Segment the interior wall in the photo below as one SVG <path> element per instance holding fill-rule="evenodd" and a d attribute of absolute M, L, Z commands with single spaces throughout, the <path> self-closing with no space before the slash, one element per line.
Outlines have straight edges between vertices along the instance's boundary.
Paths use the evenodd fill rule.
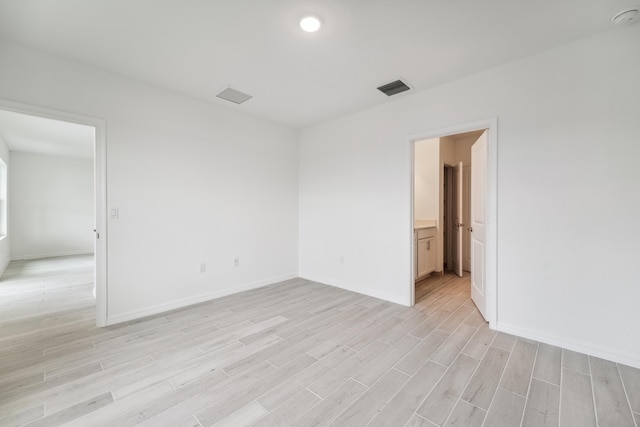
<path fill-rule="evenodd" d="M 41 52 L 0 42 L 0 98 L 16 102 L 103 119 L 106 123 L 107 213 L 118 208 L 118 218 L 108 218 L 106 237 L 108 244 L 108 323 L 115 323 L 272 283 L 297 276 L 298 133 L 294 130 L 235 111 L 206 103 Z M 240 267 L 234 267 L 235 257 L 240 258 Z M 206 264 L 204 273 L 200 272 L 202 264 Z"/>
<path fill-rule="evenodd" d="M 12 167 L 10 174 L 9 192 L 11 199 L 9 210 L 11 221 L 11 259 L 29 259 L 69 255 L 94 253 L 94 182 L 93 159 L 63 157 L 15 151 L 10 153 Z"/>
<path fill-rule="evenodd" d="M 7 226 L 6 234 L 0 238 L 0 277 L 1 277 L 10 261 L 11 254 L 10 247 L 11 241 L 10 237 L 11 235 L 8 229 L 9 222 L 8 218 L 5 218 Z M 0 135 L 0 159 L 2 159 L 7 167 L 7 182 L 4 183 L 0 182 L 0 185 L 4 185 L 4 194 L 5 198 L 4 203 L 7 208 L 5 212 L 7 216 L 9 215 L 8 204 L 9 200 L 8 187 L 9 174 L 11 169 L 10 164 L 10 153 L 3 138 Z M 0 189 L 0 194 L 2 193 L 2 189 Z"/>
<path fill-rule="evenodd" d="M 439 165 L 443 168 L 445 164 L 452 166 L 455 166 L 457 162 L 456 153 L 456 140 L 454 136 L 446 136 L 441 138 L 440 139 L 440 146 L 441 144 L 440 153 L 441 153 L 440 158 L 441 164 Z"/>
<path fill-rule="evenodd" d="M 440 189 L 439 175 L 438 172 L 440 143 L 438 138 L 416 141 L 414 151 L 415 165 L 414 170 L 415 174 L 414 187 L 414 218 L 417 220 L 438 220 L 439 208 L 438 202 Z"/>
<path fill-rule="evenodd" d="M 498 117 L 497 178 L 497 237 L 498 329 L 640 367 L 640 340 L 630 339 L 628 325 L 640 324 L 636 301 L 640 300 L 640 270 L 622 267 L 640 258 L 640 230 L 632 227 L 616 233 L 610 209 L 616 206 L 615 224 L 633 224 L 640 213 L 640 197 L 635 183 L 640 182 L 639 145 L 640 78 L 640 56 L 631 54 L 640 50 L 640 26 L 634 25 L 593 36 L 382 105 L 302 130 L 300 141 L 300 276 L 406 304 L 410 301 L 411 267 L 411 137 L 492 117 Z M 327 255 L 350 251 L 344 265 Z"/>
<path fill-rule="evenodd" d="M 471 146 L 475 143 L 479 136 L 471 136 L 469 137 L 457 138 L 455 141 L 455 156 L 458 161 L 462 161 L 465 167 L 471 165 Z"/>

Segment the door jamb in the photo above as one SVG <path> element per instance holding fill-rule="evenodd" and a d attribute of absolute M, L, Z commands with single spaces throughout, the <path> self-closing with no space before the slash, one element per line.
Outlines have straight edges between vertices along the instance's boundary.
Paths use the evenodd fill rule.
<path fill-rule="evenodd" d="M 107 254 L 106 189 L 106 122 L 102 119 L 26 104 L 0 99 L 0 109 L 25 114 L 74 123 L 95 127 L 94 160 L 95 187 L 94 191 L 95 203 L 95 226 L 101 237 L 95 240 L 96 255 L 95 253 L 96 325 L 102 327 L 107 325 L 108 304 L 107 263 Z"/>
<path fill-rule="evenodd" d="M 414 186 L 415 164 L 415 142 L 422 140 L 436 138 L 478 130 L 488 129 L 487 142 L 486 210 L 486 227 L 485 292 L 487 300 L 487 320 L 491 329 L 495 329 L 498 321 L 498 291 L 497 268 L 497 145 L 498 120 L 496 116 L 485 119 L 429 130 L 409 136 L 410 152 L 410 201 L 409 212 L 410 226 L 409 233 L 411 245 L 409 253 L 411 254 L 410 260 L 411 270 L 408 297 L 408 301 L 412 307 L 415 303 L 415 289 L 414 274 L 415 268 L 414 221 Z"/>

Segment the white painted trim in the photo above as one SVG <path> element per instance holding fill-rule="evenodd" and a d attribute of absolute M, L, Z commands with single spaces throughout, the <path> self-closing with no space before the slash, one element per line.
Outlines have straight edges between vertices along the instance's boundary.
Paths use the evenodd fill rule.
<path fill-rule="evenodd" d="M 288 280 L 294 279 L 300 277 L 295 273 L 290 274 L 248 284 L 225 289 L 199 295 L 152 306 L 141 309 L 113 315 L 108 316 L 107 325 L 113 325 L 154 315 L 200 303 L 210 301 L 222 297 L 279 283 Z"/>
<path fill-rule="evenodd" d="M 6 270 L 10 262 L 10 260 L 8 257 L 7 260 L 4 264 L 5 265 L 0 265 L 0 277 L 2 277 L 2 276 Z"/>
<path fill-rule="evenodd" d="M 412 305 L 409 300 L 401 298 L 394 294 L 390 294 L 385 292 L 373 291 L 367 288 L 364 288 L 347 283 L 312 275 L 299 276 L 304 279 L 339 288 L 345 290 L 365 295 L 386 301 L 406 306 L 410 306 Z"/>
<path fill-rule="evenodd" d="M 108 238 L 106 219 L 107 208 L 106 191 L 107 180 L 106 173 L 106 123 L 103 119 L 80 115 L 73 113 L 60 111 L 47 108 L 0 99 L 0 109 L 31 115 L 92 126 L 96 129 L 94 158 L 95 162 L 95 214 L 96 228 L 102 238 L 96 239 L 95 248 L 96 323 L 100 327 L 107 325 L 108 282 L 107 273 L 107 236 Z"/>
<path fill-rule="evenodd" d="M 418 139 L 411 138 L 410 141 L 410 219 L 410 230 L 409 228 L 411 246 L 410 255 L 410 280 L 409 291 L 406 296 L 409 306 L 413 306 L 415 303 L 415 293 L 416 263 L 415 216 L 414 218 L 415 210 L 415 144 Z"/>
<path fill-rule="evenodd" d="M 507 324 L 502 323 L 498 323 L 496 330 L 506 333 L 552 345 L 566 349 L 612 361 L 636 368 L 640 369 L 640 355 L 632 353 L 622 352 L 612 352 L 610 348 L 595 346 L 567 341 L 561 338 L 551 335 L 542 334 L 536 331 L 530 330 Z"/>
<path fill-rule="evenodd" d="M 96 295 L 96 323 L 98 327 L 107 326 L 108 304 L 108 236 L 107 213 L 107 162 L 106 139 L 106 122 L 101 120 L 95 125 L 96 131 L 96 135 L 94 159 L 95 163 L 95 195 L 96 229 L 102 238 L 96 239 L 95 275 L 96 279 L 95 287 Z"/>
<path fill-rule="evenodd" d="M 21 255 L 11 255 L 11 261 L 31 260 L 36 259 L 51 258 L 67 256 L 86 255 L 92 255 L 94 252 L 80 251 L 66 251 L 62 252 L 54 252 L 37 254 Z"/>
<path fill-rule="evenodd" d="M 414 261 L 415 257 L 413 237 L 414 215 L 414 184 L 415 142 L 422 140 L 441 137 L 483 129 L 488 129 L 487 148 L 487 197 L 486 201 L 487 219 L 486 229 L 487 243 L 486 260 L 485 260 L 487 307 L 487 320 L 491 329 L 495 329 L 498 321 L 498 311 L 497 254 L 497 130 L 498 122 L 497 117 L 494 117 L 422 132 L 408 137 L 409 144 L 411 144 L 410 179 L 411 202 L 409 208 L 411 245 L 410 254 L 412 270 L 407 295 L 412 306 L 415 302 Z"/>

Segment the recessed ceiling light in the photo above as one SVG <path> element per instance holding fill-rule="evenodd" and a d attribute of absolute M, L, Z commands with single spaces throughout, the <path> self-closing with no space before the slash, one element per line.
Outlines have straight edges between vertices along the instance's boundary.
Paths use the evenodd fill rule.
<path fill-rule="evenodd" d="M 318 31 L 321 25 L 321 22 L 319 18 L 315 16 L 306 16 L 301 19 L 299 23 L 301 28 L 306 32 L 314 32 Z"/>

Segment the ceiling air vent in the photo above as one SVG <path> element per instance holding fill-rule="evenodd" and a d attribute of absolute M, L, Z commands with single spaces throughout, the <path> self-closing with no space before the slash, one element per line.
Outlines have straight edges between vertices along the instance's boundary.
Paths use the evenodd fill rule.
<path fill-rule="evenodd" d="M 406 91 L 410 89 L 410 87 L 400 80 L 395 81 L 391 82 L 376 88 L 388 96 L 390 96 Z"/>
<path fill-rule="evenodd" d="M 252 98 L 252 96 L 239 91 L 234 89 L 230 87 L 228 87 L 215 95 L 219 98 L 232 102 L 236 104 L 241 104 L 248 100 Z"/>

